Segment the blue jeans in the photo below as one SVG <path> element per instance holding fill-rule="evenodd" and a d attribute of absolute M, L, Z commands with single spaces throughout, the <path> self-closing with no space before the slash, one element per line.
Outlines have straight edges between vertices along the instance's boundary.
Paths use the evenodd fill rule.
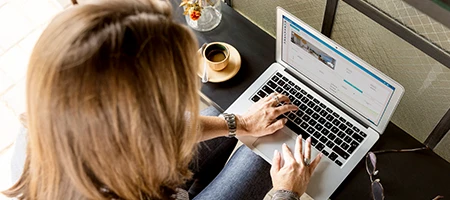
<path fill-rule="evenodd" d="M 237 139 L 233 138 L 219 137 L 199 144 L 198 151 L 190 167 L 194 174 L 193 180 L 187 183 L 184 189 L 188 190 L 191 199 L 198 200 L 241 200 L 262 200 L 267 193 L 272 187 L 270 172 L 270 164 L 254 153 L 247 147 L 243 145 L 235 152 L 226 165 L 225 164 L 237 142 Z M 202 112 L 202 115 L 219 115 L 217 111 L 211 107 Z"/>

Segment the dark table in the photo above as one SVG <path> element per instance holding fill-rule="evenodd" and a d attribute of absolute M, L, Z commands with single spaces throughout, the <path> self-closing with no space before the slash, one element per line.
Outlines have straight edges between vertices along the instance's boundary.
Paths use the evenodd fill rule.
<path fill-rule="evenodd" d="M 240 52 L 242 60 L 241 70 L 234 78 L 222 83 L 207 83 L 202 86 L 201 92 L 224 110 L 229 107 L 258 76 L 275 61 L 275 39 L 227 5 L 223 4 L 222 8 L 223 18 L 218 27 L 208 32 L 195 32 L 200 45 L 205 42 L 220 41 L 231 44 Z M 442 195 L 450 199 L 450 164 L 429 149 L 420 152 L 404 153 L 391 153 L 378 155 L 378 176 L 385 190 L 386 199 L 432 199 L 438 195 Z M 333 194 L 331 199 L 371 199 L 370 180 L 365 168 L 364 160 L 362 160 Z M 412 148 L 425 146 L 391 122 L 372 150 Z M 174 6 L 174 17 L 176 21 L 186 24 L 182 8 L 178 7 L 180 0 L 170 0 Z"/>

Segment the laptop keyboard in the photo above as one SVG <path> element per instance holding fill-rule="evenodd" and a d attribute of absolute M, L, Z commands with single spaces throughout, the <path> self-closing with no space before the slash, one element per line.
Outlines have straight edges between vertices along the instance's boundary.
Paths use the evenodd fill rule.
<path fill-rule="evenodd" d="M 335 162 L 338 166 L 342 166 L 367 135 L 351 123 L 347 121 L 337 113 L 307 92 L 277 71 L 250 100 L 256 102 L 260 99 L 265 97 L 275 92 L 288 96 L 291 101 L 291 103 L 299 107 L 298 111 L 286 113 L 282 116 L 288 119 L 286 126 L 298 134 L 301 134 L 304 139 L 311 137 L 311 145 L 330 159 Z"/>

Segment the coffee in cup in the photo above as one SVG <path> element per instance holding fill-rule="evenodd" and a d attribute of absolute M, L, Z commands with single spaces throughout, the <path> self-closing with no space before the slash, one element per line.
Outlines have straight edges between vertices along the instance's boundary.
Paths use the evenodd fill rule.
<path fill-rule="evenodd" d="M 222 70 L 228 65 L 229 59 L 229 48 L 224 45 L 220 43 L 216 42 L 207 45 L 202 53 L 203 53 L 203 56 L 211 69 L 218 71 Z"/>

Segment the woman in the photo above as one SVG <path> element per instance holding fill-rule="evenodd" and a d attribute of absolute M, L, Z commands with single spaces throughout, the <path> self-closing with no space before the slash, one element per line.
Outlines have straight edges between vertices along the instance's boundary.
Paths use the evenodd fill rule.
<path fill-rule="evenodd" d="M 196 52 L 198 46 L 194 36 L 187 28 L 172 21 L 170 6 L 164 1 L 110 0 L 72 7 L 58 15 L 48 26 L 36 44 L 31 57 L 27 78 L 27 105 L 29 134 L 26 159 L 22 176 L 12 188 L 4 192 L 7 196 L 23 199 L 186 199 L 181 188 L 190 189 L 186 183 L 192 177 L 193 159 L 198 142 L 228 135 L 229 129 L 225 120 L 218 117 L 202 117 L 198 115 L 198 85 Z M 273 186 L 278 191 L 276 196 L 296 197 L 304 193 L 310 176 L 320 159 L 316 157 L 309 167 L 303 164 L 302 143 L 299 137 L 294 153 L 285 144 L 283 148 L 284 166 L 280 165 L 282 159 L 280 153 L 275 153 L 271 174 Z M 244 115 L 236 117 L 237 135 L 264 136 L 282 128 L 287 119 L 275 120 L 282 113 L 296 110 L 296 106 L 288 105 L 276 107 L 275 95 L 282 101 L 290 101 L 285 96 L 274 94 L 257 103 Z M 212 189 L 230 172 L 227 167 L 194 198 L 198 199 L 209 199 L 211 194 L 232 199 L 251 198 L 245 192 L 258 187 L 244 183 L 234 191 Z M 243 146 L 230 161 L 230 165 L 243 163 L 244 167 L 235 172 L 251 173 L 246 177 L 240 177 L 248 181 L 255 181 L 260 170 L 270 166 Z M 260 180 L 263 196 L 270 188 L 270 177 Z M 305 157 L 309 157 L 310 143 L 307 139 Z M 239 158 L 247 158 L 246 162 L 238 162 Z M 221 137 L 224 143 L 231 141 Z"/>

